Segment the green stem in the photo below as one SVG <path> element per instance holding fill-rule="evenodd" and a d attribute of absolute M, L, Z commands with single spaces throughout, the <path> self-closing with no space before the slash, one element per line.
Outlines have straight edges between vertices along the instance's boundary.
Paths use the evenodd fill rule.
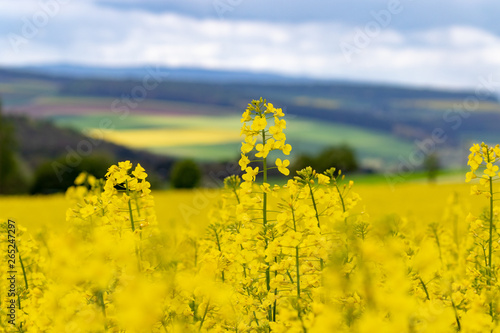
<path fill-rule="evenodd" d="M 206 318 L 207 312 L 208 314 L 209 302 L 207 302 L 207 306 L 206 307 L 202 318 L 200 323 L 199 330 L 200 332 L 201 330 L 202 326 Z"/>
<path fill-rule="evenodd" d="M 493 183 L 493 179 L 490 175 L 489 178 L 489 190 L 490 194 L 489 217 L 489 239 L 488 243 L 489 247 L 488 260 L 488 273 L 489 277 L 488 284 L 489 286 L 491 282 L 492 258 L 492 254 L 493 250 L 492 246 L 493 240 L 492 241 L 493 231 L 493 204 L 494 200 Z M 487 155 L 487 162 L 490 163 L 489 152 L 488 150 Z"/>
<path fill-rule="evenodd" d="M 193 297 L 193 302 L 192 300 L 191 305 L 193 312 L 193 321 L 196 322 L 197 320 L 197 313 L 196 300 L 194 296 Z"/>
<path fill-rule="evenodd" d="M 259 322 L 257 317 L 255 311 L 253 311 L 255 321 L 257 325 L 258 326 L 259 326 Z"/>
<path fill-rule="evenodd" d="M 101 180 L 97 180 L 98 184 L 97 187 L 99 191 L 99 195 L 100 194 L 104 192 L 103 183 L 102 184 Z M 105 212 L 104 205 L 101 199 L 99 199 L 99 201 L 101 205 L 101 216 L 105 216 Z"/>
<path fill-rule="evenodd" d="M 435 237 L 437 246 L 438 247 L 439 255 L 439 256 L 441 263 L 443 262 L 442 257 L 442 253 L 440 245 L 439 236 L 437 231 L 438 227 L 437 224 L 432 226 L 431 225 L 431 229 Z"/>
<path fill-rule="evenodd" d="M 266 251 L 268 246 L 267 229 L 267 194 L 265 191 L 263 194 L 263 210 L 262 208 L 263 218 L 264 235 L 265 243 L 265 249 Z M 266 269 L 266 286 L 268 293 L 271 289 L 270 284 L 270 264 L 268 261 Z M 267 174 L 268 170 L 267 165 L 267 157 L 263 157 L 263 182 L 267 184 Z M 273 310 L 271 304 L 268 311 L 268 317 L 270 321 L 273 321 Z M 266 135 L 265 128 L 262 132 L 262 144 L 265 145 L 266 143 Z"/>
<path fill-rule="evenodd" d="M 304 324 L 304 321 L 302 317 L 301 312 L 300 304 L 298 302 L 297 307 L 297 314 L 301 322 L 302 329 L 304 333 L 307 333 L 307 329 Z"/>
<path fill-rule="evenodd" d="M 301 288 L 300 287 L 300 278 L 299 253 L 299 248 L 297 245 L 295 249 L 296 251 L 296 266 L 297 284 L 297 297 L 299 300 L 301 296 L 300 292 Z"/>
<path fill-rule="evenodd" d="M 294 281 L 289 271 L 287 270 L 286 272 L 288 277 L 289 277 L 291 283 L 294 284 Z"/>
<path fill-rule="evenodd" d="M 300 268 L 299 257 L 299 248 L 300 247 L 296 246 L 296 266 L 297 286 L 297 297 L 299 300 L 301 296 L 300 293 L 300 271 L 299 266 Z M 294 231 L 297 232 L 297 228 L 295 215 L 293 205 L 291 205 L 292 219 L 293 219 Z"/>
<path fill-rule="evenodd" d="M 161 322 L 163 329 L 165 332 L 166 333 L 168 333 L 168 330 L 167 330 L 165 321 L 162 320 Z"/>
<path fill-rule="evenodd" d="M 131 205 L 130 191 L 128 185 L 128 179 L 126 182 L 126 193 L 129 198 L 128 200 L 129 214 L 131 223 L 132 231 L 135 231 L 135 227 L 134 222 L 133 213 Z"/>
<path fill-rule="evenodd" d="M 488 276 L 487 285 L 489 286 L 491 285 L 493 265 L 492 266 L 493 240 L 493 205 L 494 201 L 493 182 L 493 177 L 489 175 L 489 190 L 490 194 L 489 213 L 489 233 L 488 248 L 489 246 L 488 253 Z M 490 302 L 490 310 L 489 312 L 491 317 L 493 318 L 493 302 Z M 490 158 L 489 149 L 487 149 L 487 162 L 490 163 Z"/>
<path fill-rule="evenodd" d="M 97 294 L 98 301 L 100 304 L 104 318 L 106 318 L 106 309 L 104 301 L 104 297 L 103 296 L 104 292 L 102 291 L 98 291 Z M 107 331 L 107 324 L 105 320 L 104 327 L 105 331 Z"/>
<path fill-rule="evenodd" d="M 430 300 L 430 298 L 426 285 L 423 281 L 421 277 L 419 277 L 419 280 L 423 288 L 427 298 L 427 300 Z"/>
<path fill-rule="evenodd" d="M 25 284 L 26 289 L 30 289 L 29 288 L 26 271 L 25 268 L 20 252 L 17 246 L 17 244 L 15 244 L 15 248 L 18 254 L 18 255 L 22 270 Z"/>
<path fill-rule="evenodd" d="M 237 203 L 238 201 L 238 206 L 240 203 L 240 198 L 237 191 L 236 192 L 236 188 L 233 188 L 234 195 L 236 198 Z M 247 274 L 247 264 L 245 263 L 243 263 L 243 274 L 246 280 Z M 243 250 L 243 245 L 240 244 L 240 248 L 242 252 Z M 238 226 L 238 228 L 238 234 L 240 231 Z M 257 320 L 257 325 L 258 327 L 259 323 Z M 254 314 L 255 316 L 255 312 L 254 310 Z M 257 319 L 257 318 L 258 317 L 254 318 Z"/>
<path fill-rule="evenodd" d="M 106 309 L 103 296 L 103 292 L 101 290 L 99 293 L 99 297 L 100 303 L 104 317 L 106 317 Z"/>
<path fill-rule="evenodd" d="M 334 183 L 340 198 L 344 214 L 346 211 L 344 200 L 337 183 L 335 180 L 335 183 Z"/>
<path fill-rule="evenodd" d="M 320 227 L 320 222 L 319 215 L 313 191 L 310 183 L 308 181 L 308 184 L 313 205 L 315 211 L 315 215 L 317 220 L 318 226 L 319 229 Z M 320 269 L 323 270 L 324 266 L 324 261 L 321 257 L 320 259 Z"/>
<path fill-rule="evenodd" d="M 221 245 L 220 243 L 219 236 L 217 232 L 216 227 L 213 228 L 216 237 L 216 241 L 217 243 L 218 249 L 221 255 L 222 255 Z M 225 282 L 225 278 L 224 271 L 222 271 L 221 274 L 222 281 L 223 283 Z"/>
<path fill-rule="evenodd" d="M 196 309 L 196 296 L 195 298 L 193 294 L 193 301 L 191 303 L 191 307 L 193 310 L 193 322 L 196 322 L 198 320 L 198 316 Z"/>
<path fill-rule="evenodd" d="M 451 302 L 454 312 L 457 325 L 457 331 L 461 331 L 461 325 L 460 320 L 456 306 L 453 301 L 450 294 L 450 298 Z"/>
<path fill-rule="evenodd" d="M 138 201 L 137 195 L 135 195 L 134 198 L 134 200 L 137 212 L 139 217 L 141 216 L 140 207 Z"/>
<path fill-rule="evenodd" d="M 273 321 L 276 321 L 277 302 L 276 297 L 275 298 L 275 300 L 273 304 Z M 274 295 L 277 296 L 278 290 L 279 289 L 275 288 L 274 293 Z M 279 272 L 275 271 L 275 278 L 277 277 L 278 273 Z M 275 257 L 275 261 L 277 264 L 277 257 Z"/>
<path fill-rule="evenodd" d="M 348 262 L 349 260 L 349 241 L 347 233 L 347 218 L 345 218 L 344 221 L 346 229 L 346 255 L 345 262 Z M 344 214 L 346 211 L 345 205 L 344 201 L 343 196 L 339 188 L 336 180 L 335 179 L 334 184 L 335 186 L 339 195 L 341 201 L 343 212 Z"/>
<path fill-rule="evenodd" d="M 128 203 L 129 213 L 131 224 L 132 231 L 135 232 L 135 224 L 133 216 L 133 212 L 131 204 L 130 190 L 128 184 L 128 180 L 126 180 L 126 193 L 128 197 Z M 136 250 L 135 250 L 138 263 L 138 270 L 141 271 L 141 256 L 142 251 L 136 243 Z M 140 238 L 142 239 L 142 234 L 140 234 Z"/>
<path fill-rule="evenodd" d="M 233 191 L 234 193 L 238 204 L 240 204 L 240 199 L 237 192 L 235 188 L 233 188 Z"/>
<path fill-rule="evenodd" d="M 310 183 L 308 181 L 308 184 L 312 201 L 313 202 L 313 206 L 315 211 L 315 215 L 317 220 L 318 226 L 319 229 L 320 227 L 320 221 L 317 207 L 313 192 L 312 188 Z"/>

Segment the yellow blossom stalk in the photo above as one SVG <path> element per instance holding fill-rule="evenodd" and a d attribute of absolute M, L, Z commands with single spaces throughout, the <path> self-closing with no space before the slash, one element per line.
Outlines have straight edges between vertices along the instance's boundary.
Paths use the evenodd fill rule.
<path fill-rule="evenodd" d="M 488 225 L 487 254 L 487 258 L 485 258 L 486 272 L 487 278 L 486 283 L 489 289 L 493 283 L 493 278 L 496 273 L 496 267 L 493 263 L 493 255 L 494 251 L 493 244 L 494 242 L 493 237 L 496 226 L 494 215 L 495 208 L 494 207 L 494 197 L 495 193 L 493 189 L 493 182 L 498 179 L 499 173 L 498 175 L 499 166 L 494 164 L 500 160 L 500 149 L 499 144 L 492 148 L 483 142 L 481 145 L 477 144 L 473 145 L 470 149 L 470 153 L 468 163 L 472 169 L 466 176 L 466 181 L 468 182 L 472 179 L 477 177 L 476 174 L 477 170 L 482 166 L 484 166 L 483 174 L 480 179 L 480 185 L 485 187 L 486 191 L 479 191 L 476 186 L 473 190 L 476 193 L 482 193 L 488 198 L 489 206 L 487 215 Z M 493 308 L 496 304 L 492 299 L 489 303 L 489 313 L 492 318 L 496 320 L 496 315 Z"/>
<path fill-rule="evenodd" d="M 241 121 L 243 125 L 241 129 L 241 133 L 246 135 L 244 142 L 242 143 L 240 165 L 245 174 L 241 177 L 245 180 L 241 187 L 251 190 L 252 182 L 254 182 L 259 171 L 259 167 L 253 168 L 247 166 L 250 161 L 246 155 L 255 149 L 256 151 L 255 155 L 262 164 L 262 171 L 263 179 L 262 184 L 263 188 L 262 211 L 263 231 L 265 246 L 264 250 L 267 250 L 273 231 L 268 225 L 268 192 L 265 188 L 269 188 L 268 179 L 268 154 L 274 150 L 281 150 L 284 154 L 289 155 L 291 148 L 290 144 L 286 144 L 286 137 L 282 131 L 286 126 L 286 121 L 280 117 L 284 117 L 283 111 L 262 98 L 258 100 L 253 100 L 248 106 L 242 116 Z M 275 162 L 276 166 L 281 173 L 288 175 L 289 173 L 287 167 L 290 161 L 278 158 Z M 270 261 L 266 261 L 265 277 L 267 292 L 271 292 L 271 282 Z M 269 305 L 268 314 L 268 321 L 276 321 L 277 303 L 275 300 L 272 305 Z M 268 129 L 268 119 L 274 119 L 274 125 Z M 277 288 L 274 288 L 274 294 L 277 295 Z M 258 137 L 262 142 L 256 144 Z M 252 121 L 250 127 L 246 123 Z"/>

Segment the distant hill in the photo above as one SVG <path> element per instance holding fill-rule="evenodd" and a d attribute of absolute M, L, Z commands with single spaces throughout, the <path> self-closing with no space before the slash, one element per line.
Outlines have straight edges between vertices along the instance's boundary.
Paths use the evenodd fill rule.
<path fill-rule="evenodd" d="M 283 76 L 283 75 L 258 72 L 235 71 L 202 69 L 194 68 L 182 68 L 149 66 L 127 67 L 106 67 L 90 66 L 67 64 L 51 64 L 47 65 L 36 65 L 15 67 L 9 68 L 20 73 L 49 75 L 68 78 L 91 79 L 110 79 L 114 80 L 135 79 L 142 79 L 147 71 L 150 70 L 164 74 L 166 79 L 178 81 L 197 82 L 224 83 L 287 83 L 291 82 L 304 83 L 321 81 L 307 78 Z"/>
<path fill-rule="evenodd" d="M 11 116 L 6 118 L 12 123 L 14 128 L 20 156 L 27 166 L 32 172 L 44 162 L 51 161 L 61 157 L 67 157 L 75 159 L 75 155 L 81 156 L 100 155 L 105 155 L 115 162 L 126 160 L 130 160 L 135 163 L 140 162 L 146 169 L 152 173 L 154 178 L 164 181 L 167 177 L 175 159 L 164 156 L 160 156 L 143 151 L 136 150 L 99 140 L 90 138 L 72 129 L 68 129 L 60 128 L 47 121 L 37 120 L 22 116 Z M 84 154 L 78 153 L 84 150 Z"/>
<path fill-rule="evenodd" d="M 0 94 L 7 112 L 13 114 L 26 114 L 36 118 L 52 119 L 62 126 L 96 128 L 96 118 L 117 117 L 122 112 L 135 116 L 117 129 L 120 141 L 129 131 L 155 127 L 157 136 L 151 136 L 152 151 L 178 157 L 227 158 L 237 150 L 238 142 L 230 134 L 227 142 L 209 142 L 200 137 L 203 147 L 194 140 L 192 145 L 155 144 L 156 138 L 164 139 L 161 129 L 175 137 L 173 129 L 192 138 L 205 126 L 195 120 L 213 117 L 226 117 L 227 121 L 219 124 L 229 131 L 232 117 L 238 117 L 249 101 L 262 96 L 285 109 L 289 120 L 299 125 L 307 123 L 308 133 L 301 133 L 297 127 L 293 131 L 297 147 L 294 154 L 311 151 L 318 151 L 328 145 L 343 143 L 351 144 L 359 154 L 362 161 L 366 159 L 382 168 L 394 167 L 415 150 L 420 149 L 417 143 L 429 139 L 436 129 L 443 131 L 446 138 L 435 147 L 442 153 L 444 166 L 463 165 L 463 155 L 471 141 L 500 142 L 500 105 L 495 95 L 477 97 L 474 91 L 439 89 L 356 82 L 324 81 L 284 77 L 271 74 L 164 68 L 102 68 L 62 65 L 0 70 Z M 190 117 L 189 126 L 179 123 L 172 125 L 169 119 L 173 117 Z M 212 152 L 224 150 L 223 156 Z M 133 135 L 143 135 L 136 131 Z"/>

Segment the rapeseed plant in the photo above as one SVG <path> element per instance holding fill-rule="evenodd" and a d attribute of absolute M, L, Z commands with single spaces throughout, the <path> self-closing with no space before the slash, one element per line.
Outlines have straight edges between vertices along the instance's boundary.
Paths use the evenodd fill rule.
<path fill-rule="evenodd" d="M 270 166 L 269 153 L 277 149 L 287 156 L 291 150 L 283 130 L 287 127 L 283 111 L 262 99 L 250 102 L 242 117 L 242 133 L 245 137 L 242 143 L 240 165 L 244 173 L 241 178 L 234 176 L 227 178 L 225 182 L 226 193 L 215 212 L 211 216 L 212 223 L 209 228 L 205 246 L 205 262 L 210 262 L 216 270 L 219 281 L 238 293 L 238 297 L 245 317 L 239 326 L 250 330 L 269 331 L 307 330 L 313 326 L 315 316 L 313 308 L 319 308 L 314 303 L 323 304 L 327 301 L 322 295 L 322 272 L 339 240 L 348 238 L 346 228 L 354 232 L 356 226 L 364 238 L 368 225 L 362 226 L 350 212 L 360 198 L 355 194 L 349 194 L 353 182 L 340 188 L 340 171 L 337 176 L 334 170 L 329 170 L 324 174 L 318 174 L 309 167 L 301 171 L 282 188 L 268 183 L 268 169 L 277 168 L 283 175 L 289 175 L 288 160 L 275 159 L 275 167 Z M 348 256 L 343 262 L 350 264 L 353 258 Z M 267 125 L 270 119 L 274 119 L 274 126 Z M 262 181 L 256 178 L 262 174 Z M 336 226 L 340 220 L 342 227 Z"/>

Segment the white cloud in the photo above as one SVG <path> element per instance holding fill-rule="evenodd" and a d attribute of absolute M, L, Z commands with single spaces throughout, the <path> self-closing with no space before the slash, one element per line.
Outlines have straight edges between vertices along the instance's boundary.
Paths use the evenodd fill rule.
<path fill-rule="evenodd" d="M 50 62 L 68 62 L 115 66 L 153 64 L 157 65 L 262 71 L 322 78 L 336 78 L 406 83 L 424 85 L 465 86 L 474 87 L 479 75 L 500 74 L 500 61 L 497 56 L 500 50 L 500 39 L 490 32 L 474 27 L 457 25 L 405 33 L 391 27 L 382 28 L 376 33 L 366 33 L 363 26 L 355 27 L 333 22 L 287 23 L 201 19 L 170 13 L 153 13 L 141 11 L 119 11 L 115 9 L 98 7 L 90 1 L 66 1 L 42 26 L 32 20 L 46 10 L 40 8 L 39 1 L 23 0 L 19 6 L 2 5 L 8 1 L 0 0 L 0 5 L 6 9 L 0 13 L 0 31 L 1 65 L 17 65 Z M 14 34 L 21 37 L 26 30 L 26 19 L 37 32 L 18 45 L 19 52 L 15 52 L 9 39 Z M 341 48 L 342 42 L 353 47 L 349 62 Z M 364 32 L 365 42 L 360 37 Z"/>

